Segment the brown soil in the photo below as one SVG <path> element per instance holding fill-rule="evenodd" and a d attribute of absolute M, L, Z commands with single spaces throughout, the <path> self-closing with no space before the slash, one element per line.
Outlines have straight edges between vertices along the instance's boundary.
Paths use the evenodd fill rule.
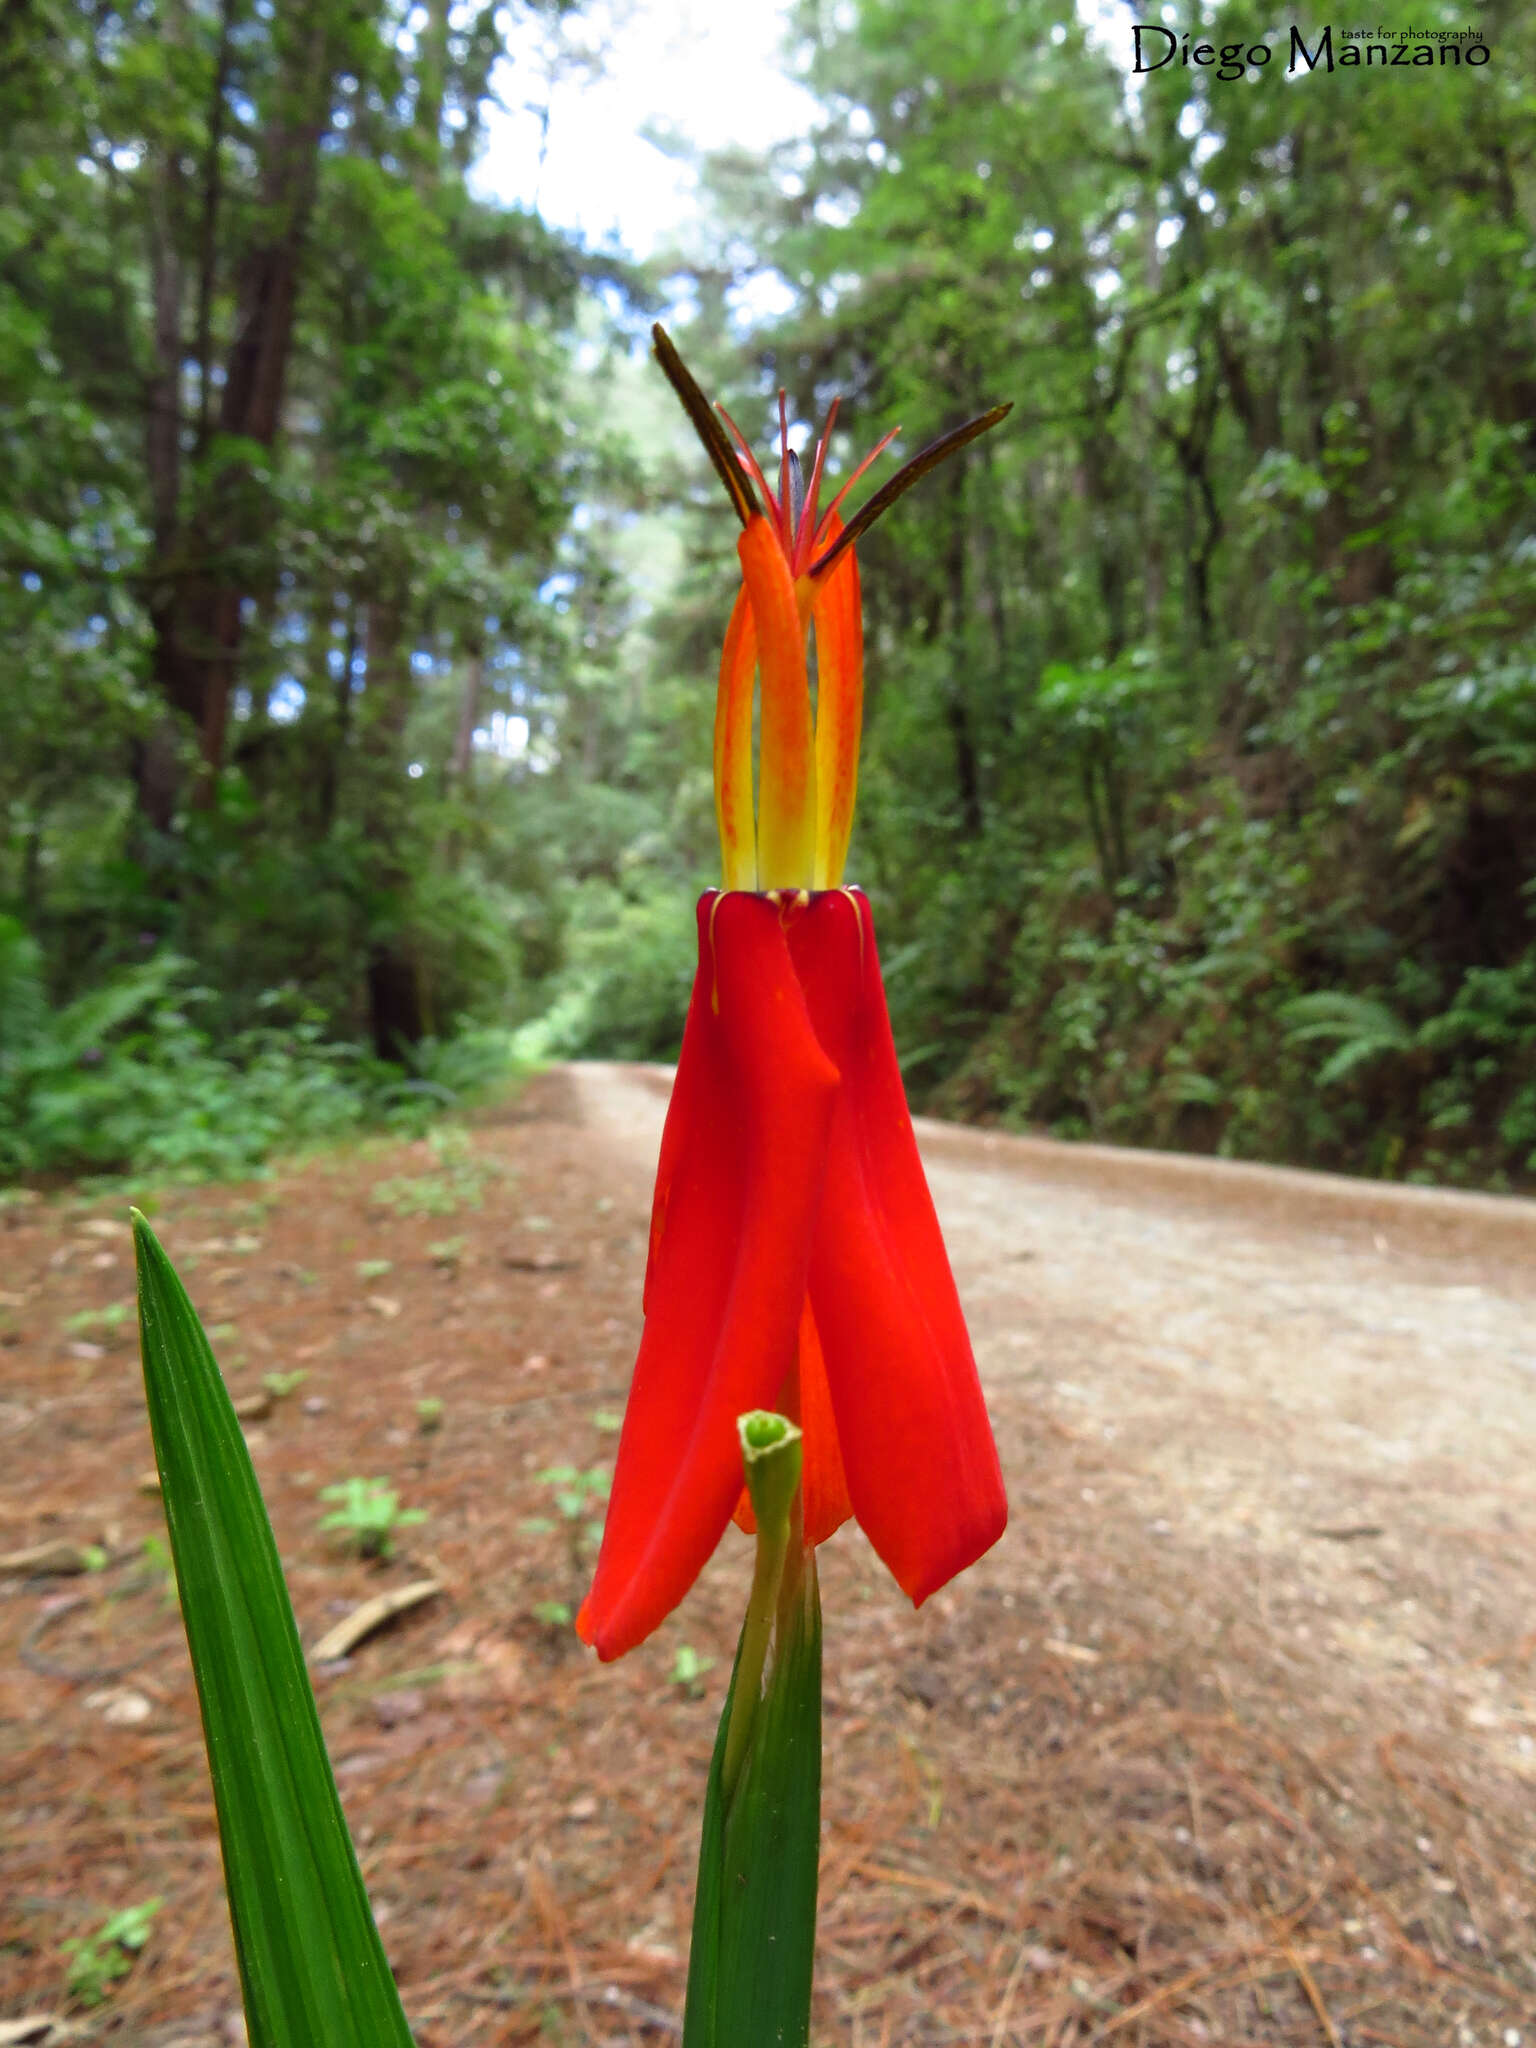
<path fill-rule="evenodd" d="M 822 1554 L 829 1678 L 817 2042 L 871 2048 L 909 2044 L 1536 2048 L 1536 1635 L 1527 1592 L 1536 1518 L 1536 1204 L 1414 1195 L 1310 1177 L 927 1128 L 922 1132 L 1010 1478 L 1014 1523 L 992 1556 L 913 1617 L 851 1528 Z M 677 2035 L 701 1788 L 747 1570 L 734 1534 L 679 1616 L 619 1666 L 601 1668 L 533 1608 L 578 1597 L 586 1564 L 571 1553 L 540 1471 L 607 1461 L 632 1349 L 664 1076 L 596 1066 L 547 1075 L 443 1157 L 427 1143 L 334 1154 L 248 1188 L 165 1192 L 155 1216 L 240 1398 L 280 1371 L 307 1375 L 248 1428 L 306 1641 L 370 1593 L 436 1568 L 450 1590 L 315 1679 L 327 1736 L 383 1932 L 421 2045 L 656 2042 Z M 64 2011 L 62 1942 L 151 1894 L 166 1898 L 143 1956 L 80 2036 L 212 2048 L 238 2038 L 238 2003 L 193 1692 L 177 1619 L 142 1548 L 161 1529 L 129 1320 L 66 1327 L 133 1295 L 121 1203 L 65 1199 L 0 1210 L 0 1551 L 60 1538 L 107 1549 L 100 1573 L 0 1580 L 0 2014 Z M 384 1475 L 430 1517 L 383 1567 L 346 1558 L 319 1531 L 319 1487 L 352 1474 Z M 671 1677 L 682 1644 L 716 1661 L 694 1693 Z M 441 1427 L 423 1434 L 415 1403 L 441 1398 Z"/>

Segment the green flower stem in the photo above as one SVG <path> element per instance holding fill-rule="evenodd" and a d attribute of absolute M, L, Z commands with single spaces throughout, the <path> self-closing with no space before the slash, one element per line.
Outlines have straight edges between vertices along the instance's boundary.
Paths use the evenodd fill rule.
<path fill-rule="evenodd" d="M 761 1695 L 764 1669 L 777 1618 L 781 1634 L 789 1609 L 783 1604 L 783 1593 L 798 1589 L 803 1577 L 799 1483 L 802 1463 L 801 1431 L 782 1416 L 756 1411 L 738 1418 L 746 1483 L 757 1526 L 753 1582 L 742 1632 L 722 1764 L 722 1791 L 728 1803 L 737 1783 Z"/>
<path fill-rule="evenodd" d="M 821 1766 L 821 1625 L 814 1554 L 805 1549 L 801 1499 L 802 1449 L 799 1432 L 781 1416 L 754 1413 L 739 1419 L 746 1482 L 758 1527 L 751 1602 L 742 1626 L 732 1679 L 716 1739 L 705 1795 L 683 2032 L 685 2048 L 808 2048 L 817 1897 Z"/>

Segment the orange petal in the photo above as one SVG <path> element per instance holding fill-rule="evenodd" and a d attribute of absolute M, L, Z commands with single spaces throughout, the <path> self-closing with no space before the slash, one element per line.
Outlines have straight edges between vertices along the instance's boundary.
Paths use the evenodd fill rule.
<path fill-rule="evenodd" d="M 790 570 L 775 533 L 766 519 L 754 516 L 739 538 L 738 549 L 755 626 L 762 683 L 759 741 L 758 886 L 765 889 L 807 887 L 812 879 L 816 830 L 815 763 L 804 633 Z"/>
<path fill-rule="evenodd" d="M 724 885 L 727 890 L 754 890 L 758 884 L 753 804 L 752 759 L 753 688 L 757 658 L 757 635 L 746 587 L 737 596 L 724 643 L 720 667 L 714 733 L 714 779 Z"/>
<path fill-rule="evenodd" d="M 863 646 L 860 583 L 854 549 L 850 546 L 816 584 L 813 605 L 817 660 L 816 785 L 816 847 L 814 888 L 836 888 L 842 881 L 855 808 L 863 694 Z M 842 524 L 834 516 L 827 539 L 835 540 Z"/>

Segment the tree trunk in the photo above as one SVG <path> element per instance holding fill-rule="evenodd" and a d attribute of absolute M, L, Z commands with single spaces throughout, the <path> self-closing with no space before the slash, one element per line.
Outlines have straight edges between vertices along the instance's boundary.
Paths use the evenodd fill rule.
<path fill-rule="evenodd" d="M 968 706 L 960 693 L 952 687 L 946 697 L 944 712 L 953 743 L 956 779 L 964 835 L 969 839 L 980 839 L 983 827 L 979 764 Z"/>
<path fill-rule="evenodd" d="M 181 200 L 181 174 L 173 153 L 163 162 L 152 203 L 149 256 L 154 320 L 154 365 L 146 391 L 144 454 L 156 561 L 171 579 L 175 577 L 181 486 L 180 418 L 182 345 L 182 271 L 176 232 Z M 178 765 L 176 711 L 196 715 L 198 703 L 188 696 L 187 682 L 172 657 L 172 633 L 179 586 L 172 580 L 151 589 L 149 607 L 154 635 L 153 670 L 167 708 L 135 748 L 134 770 L 140 813 L 156 832 L 169 831 L 174 814 Z"/>
<path fill-rule="evenodd" d="M 212 306 L 217 266 L 219 217 L 222 197 L 222 148 L 233 33 L 237 19 L 237 0 L 222 0 L 219 44 L 209 102 L 204 153 L 202 203 L 199 236 L 196 337 L 195 343 L 199 377 L 197 444 L 201 456 L 210 432 L 212 379 Z"/>
<path fill-rule="evenodd" d="M 281 79 L 265 130 L 263 179 L 257 231 L 241 265 L 236 316 L 217 423 L 217 432 L 271 448 L 277 437 L 292 346 L 302 260 L 314 203 L 320 143 L 329 125 L 332 85 L 331 12 L 322 0 L 313 0 L 287 32 Z M 249 469 L 238 464 L 221 471 L 209 499 L 195 508 L 191 520 L 157 536 L 156 564 L 166 578 L 151 602 L 154 674 L 169 709 L 190 720 L 198 735 L 200 768 L 192 799 L 197 806 L 210 805 L 225 752 L 231 695 L 241 653 L 243 599 L 251 594 L 264 535 Z M 174 720 L 140 752 L 140 805 L 152 825 L 169 828 L 178 792 Z M 197 343 L 205 349 L 217 243 L 219 116 L 212 116 L 204 170 Z M 228 51 L 221 45 L 219 79 L 227 85 Z M 233 7 L 225 14 L 224 37 L 233 24 Z"/>
<path fill-rule="evenodd" d="M 152 203 L 151 226 L 151 285 L 154 309 L 154 367 L 147 389 L 145 453 L 156 552 L 163 556 L 172 544 L 178 518 L 181 472 L 182 268 L 176 237 L 182 198 L 180 171 L 173 152 L 164 162 Z"/>
<path fill-rule="evenodd" d="M 1113 861 L 1102 813 L 1094 754 L 1085 749 L 1080 758 L 1080 778 L 1085 807 L 1101 876 L 1106 892 L 1112 891 L 1114 882 Z"/>
<path fill-rule="evenodd" d="M 948 607 L 948 637 L 951 654 L 950 675 L 945 690 L 945 715 L 953 743 L 957 789 L 965 837 L 980 838 L 984 826 L 980 766 L 969 699 L 965 684 L 969 615 L 966 568 L 967 532 L 965 517 L 965 484 L 969 461 L 968 453 L 950 464 L 949 516 L 945 558 Z"/>
<path fill-rule="evenodd" d="M 473 758 L 473 737 L 478 724 L 484 674 L 484 647 L 477 639 L 467 646 L 465 672 L 458 724 L 452 756 L 452 779 L 461 789 L 468 784 Z"/>
<path fill-rule="evenodd" d="M 411 881 L 402 846 L 407 793 L 404 739 L 410 711 L 412 684 L 405 620 L 399 603 L 392 597 L 375 599 L 368 607 L 365 686 L 360 740 L 367 778 L 363 807 L 364 838 L 371 857 L 370 881 L 376 895 L 398 906 Z M 378 1057 L 397 1061 L 427 1034 L 427 1022 L 420 967 L 407 933 L 386 916 L 378 922 L 370 941 L 366 973 L 370 1031 Z"/>
<path fill-rule="evenodd" d="M 458 722 L 448 773 L 449 789 L 461 802 L 466 801 L 472 793 L 473 739 L 478 722 L 484 679 L 484 656 L 483 645 L 476 635 L 465 649 L 465 667 Z M 462 849 L 461 812 L 443 835 L 438 857 L 444 867 L 451 869 L 457 865 Z"/>
<path fill-rule="evenodd" d="M 410 948 L 394 938 L 383 938 L 371 945 L 366 969 L 371 1037 L 378 1058 L 398 1062 L 427 1035 L 419 966 Z"/>
<path fill-rule="evenodd" d="M 319 834 L 323 838 L 331 832 L 337 816 L 342 768 L 350 742 L 355 691 L 355 669 L 362 647 L 362 623 L 361 608 L 355 597 L 348 595 L 342 669 L 335 683 L 334 715 L 328 749 L 320 764 L 318 792 Z"/>

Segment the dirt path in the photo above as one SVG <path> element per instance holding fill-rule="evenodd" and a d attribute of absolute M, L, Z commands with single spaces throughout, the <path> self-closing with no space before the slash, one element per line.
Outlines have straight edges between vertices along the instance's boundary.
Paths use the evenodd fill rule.
<path fill-rule="evenodd" d="M 821 1552 L 827 1628 L 825 1835 L 815 2048 L 1536 2048 L 1536 1628 L 1527 1591 L 1536 1519 L 1536 1208 L 928 1127 L 921 1133 L 997 1427 L 1013 1510 L 1005 1540 L 914 1617 L 852 1528 Z M 315 1682 L 339 1784 L 421 2048 L 612 2047 L 676 2039 L 700 1792 L 748 1572 L 747 1547 L 731 1537 L 676 1617 L 618 1666 L 597 1667 L 556 1618 L 591 1569 L 586 1534 L 554 1512 L 549 1469 L 606 1465 L 636 1337 L 650 1187 L 668 1080 L 653 1070 L 590 1066 L 551 1072 L 462 1132 L 318 1157 L 248 1188 L 137 1190 L 181 1269 L 238 1399 L 306 1642 L 383 1584 L 434 1570 L 449 1590 Z M 77 1578 L 0 1574 L 0 2017 L 65 2008 L 62 1945 L 136 1899 L 165 1897 L 153 1941 L 83 2034 L 154 2048 L 229 2048 L 237 2002 L 194 1699 L 178 1622 L 146 1542 L 162 1533 L 133 1349 L 122 1196 L 0 1206 L 0 1547 L 99 1545 L 107 1569 Z M 381 1474 L 430 1517 L 382 1568 L 343 1555 L 320 1528 L 320 1488 L 350 1474 Z"/>
<path fill-rule="evenodd" d="M 1381 1872 L 1408 1873 L 1418 1912 L 1348 1914 L 1342 1926 L 1403 1945 L 1409 1925 L 1462 1964 L 1498 1946 L 1455 1875 L 1458 1853 L 1494 1868 L 1501 1833 L 1518 1864 L 1496 1883 L 1520 1961 L 1517 1983 L 1485 2013 L 1434 1997 L 1375 2032 L 1364 2017 L 1391 2002 L 1360 1998 L 1357 2034 L 1308 1986 L 1290 2019 L 1249 2039 L 1536 2044 L 1536 1619 L 1530 1591 L 1536 1544 L 1536 1203 L 1354 1183 L 1340 1178 L 976 1132 L 919 1120 L 918 1129 L 1010 1480 L 1015 1524 L 976 1578 L 1038 1627 L 1012 1645 L 1038 1672 L 1041 1650 L 1073 1673 L 1075 1707 L 1119 1722 L 1122 1757 L 1141 1740 L 1154 1778 L 1167 1751 L 1153 1700 L 1225 1712 L 1228 1736 L 1304 1747 L 1325 1794 L 1310 1820 L 1335 1875 L 1376 1828 Z M 595 1065 L 572 1070 L 586 1121 L 635 1172 L 654 1160 L 668 1084 L 665 1072 Z M 1489 1837 L 1448 1853 L 1436 1804 L 1452 1783 L 1477 1786 Z M 1124 1803 L 1097 1777 L 1076 1785 L 1097 1849 L 1131 1839 Z M 1175 1856 L 1202 1832 L 1198 1741 L 1182 1819 L 1152 1830 Z M 1364 1938 L 1354 1952 L 1372 1967 L 1381 1951 Z"/>
<path fill-rule="evenodd" d="M 1536 1202 L 1377 1187 L 1325 1176 L 1018 1138 L 920 1122 L 921 1141 L 999 1432 L 1006 1440 L 1029 1434 L 1043 1408 L 1105 1445 L 1106 1483 L 1156 1540 L 1177 1534 L 1212 1551 L 1252 1555 L 1258 1600 L 1292 1597 L 1299 1564 L 1324 1614 L 1305 1625 L 1362 1667 L 1415 1670 L 1450 1649 L 1401 1577 L 1430 1582 L 1480 1650 L 1500 1616 L 1516 1635 L 1535 1627 L 1528 1572 L 1536 1550 Z M 639 1172 L 654 1162 L 668 1085 L 665 1072 L 593 1065 L 571 1070 L 588 1122 Z M 1512 1690 L 1499 1715 L 1507 1761 L 1536 1780 L 1536 1712 Z M 1489 1716 L 1497 1680 L 1462 1676 Z"/>

